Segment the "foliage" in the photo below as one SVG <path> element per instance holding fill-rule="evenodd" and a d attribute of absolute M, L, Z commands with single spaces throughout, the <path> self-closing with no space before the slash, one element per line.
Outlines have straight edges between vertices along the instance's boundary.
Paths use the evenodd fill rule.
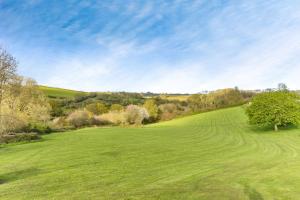
<path fill-rule="evenodd" d="M 91 125 L 91 121 L 93 116 L 89 111 L 83 110 L 77 110 L 73 112 L 67 117 L 67 121 L 72 125 L 77 128 L 85 126 Z"/>
<path fill-rule="evenodd" d="M 279 126 L 295 125 L 300 122 L 300 109 L 299 96 L 293 93 L 286 91 L 278 91 L 276 92 L 268 92 L 260 94 L 254 97 L 252 101 L 248 107 L 246 112 L 249 118 L 250 123 L 261 126 L 273 126 L 276 132 Z"/>
<path fill-rule="evenodd" d="M 237 88 L 233 89 L 228 88 L 230 89 L 225 89 L 219 90 L 206 94 L 197 94 L 193 95 L 188 98 L 188 102 L 189 106 L 193 112 L 198 112 L 212 110 L 220 108 L 223 108 L 236 105 L 239 105 L 249 100 L 254 94 L 250 92 L 242 91 L 238 90 Z"/>
<path fill-rule="evenodd" d="M 159 116 L 161 121 L 169 120 L 175 118 L 178 114 L 179 116 L 179 110 L 177 105 L 173 103 L 166 103 L 168 104 L 163 104 L 159 106 L 159 111 L 160 115 Z"/>
<path fill-rule="evenodd" d="M 9 86 L 7 85 L 5 94 L 4 94 L 1 107 L 2 117 L 1 116 L 2 128 L 2 133 L 19 131 L 26 126 L 31 123 L 45 123 L 49 121 L 50 117 L 49 113 L 51 108 L 46 97 L 38 90 L 36 82 L 31 79 L 26 79 L 22 77 L 16 76 Z"/>
<path fill-rule="evenodd" d="M 149 99 L 147 100 L 146 100 L 143 106 L 147 111 L 149 115 L 149 119 L 151 123 L 152 122 L 155 121 L 158 117 L 159 112 L 158 105 L 157 107 L 156 103 L 154 99 Z"/>
<path fill-rule="evenodd" d="M 144 120 L 149 118 L 149 115 L 146 109 L 145 108 L 134 105 L 128 105 L 125 111 L 125 119 L 127 124 L 131 124 L 140 125 L 142 124 Z"/>
<path fill-rule="evenodd" d="M 17 115 L 13 113 L 9 114 L 4 114 L 0 116 L 1 125 L 0 128 L 0 135 L 2 135 L 14 132 L 22 132 L 22 130 L 26 128 L 27 124 L 27 122 L 23 119 L 22 119 Z"/>
<path fill-rule="evenodd" d="M 14 125 L 9 122 L 12 118 L 7 114 L 3 112 L 3 107 L 4 101 L 8 96 L 9 89 L 11 89 L 12 82 L 15 80 L 16 75 L 17 63 L 14 57 L 6 51 L 0 47 L 0 135 L 6 133 L 6 131 L 10 131 L 12 129 L 12 125 Z"/>
<path fill-rule="evenodd" d="M 110 108 L 110 111 L 117 111 L 118 112 L 123 110 L 124 109 L 122 105 L 118 104 L 112 104 Z"/>
<path fill-rule="evenodd" d="M 161 98 L 164 99 L 172 101 L 173 100 L 181 101 L 183 102 L 187 101 L 187 100 L 190 96 L 191 95 L 185 94 L 181 94 L 183 95 L 177 94 L 178 95 L 174 94 L 167 94 L 169 95 L 165 94 L 167 95 L 160 95 Z"/>
<path fill-rule="evenodd" d="M 90 104 L 94 105 L 97 103 L 104 104 L 108 109 L 110 106 L 112 111 L 118 111 L 123 110 L 123 107 L 131 104 L 135 104 L 135 105 L 144 103 L 144 98 L 141 94 L 137 93 L 115 92 L 117 93 L 102 93 L 80 93 L 73 98 L 50 98 L 51 102 L 52 110 L 51 115 L 54 117 L 64 116 L 73 111 L 79 109 L 83 109 L 90 105 Z M 106 112 L 108 111 L 106 108 Z"/>
<path fill-rule="evenodd" d="M 96 102 L 98 103 L 93 103 L 86 106 L 86 109 L 92 113 L 96 115 L 100 115 L 101 114 L 106 113 L 108 112 L 108 108 L 105 104 L 101 102 Z"/>
<path fill-rule="evenodd" d="M 110 112 L 103 114 L 99 116 L 96 117 L 99 118 L 102 120 L 107 122 L 111 124 L 118 125 L 122 125 L 126 123 L 125 112 L 121 111 L 110 111 Z"/>
<path fill-rule="evenodd" d="M 48 124 L 44 123 L 29 123 L 26 128 L 23 129 L 26 130 L 28 132 L 32 132 L 36 133 L 43 134 L 51 133 L 52 131 L 52 130 Z"/>
<path fill-rule="evenodd" d="M 63 101 L 56 100 L 50 99 L 48 100 L 50 101 L 48 101 L 51 107 L 51 111 L 50 113 L 52 117 L 57 117 L 65 115 L 62 105 L 63 105 L 62 103 Z"/>
<path fill-rule="evenodd" d="M 41 139 L 41 137 L 36 133 L 16 133 L 14 134 L 10 134 L 0 135 L 0 144 L 7 143 L 20 142 L 25 141 L 29 141 Z"/>

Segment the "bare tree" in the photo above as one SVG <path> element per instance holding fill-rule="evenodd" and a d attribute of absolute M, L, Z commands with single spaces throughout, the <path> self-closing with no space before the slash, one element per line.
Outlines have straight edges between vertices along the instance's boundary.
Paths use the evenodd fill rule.
<path fill-rule="evenodd" d="M 288 89 L 287 85 L 283 83 L 279 83 L 278 86 L 278 90 L 281 91 L 288 91 Z"/>
<path fill-rule="evenodd" d="M 14 78 L 15 76 L 16 78 L 17 63 L 16 59 L 4 49 L 0 47 L 0 126 L 2 123 L 2 104 L 5 91 L 8 87 L 8 86 Z"/>

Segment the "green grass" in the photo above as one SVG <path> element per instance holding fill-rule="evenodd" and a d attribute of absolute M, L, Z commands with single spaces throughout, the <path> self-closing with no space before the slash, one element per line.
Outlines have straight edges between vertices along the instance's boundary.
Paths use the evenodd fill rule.
<path fill-rule="evenodd" d="M 300 129 L 287 130 L 276 133 L 252 128 L 248 124 L 242 108 L 236 107 L 202 114 L 139 128 L 90 128 L 64 133 L 58 133 L 45 136 L 43 141 L 33 143 L 8 145 L 0 148 L 0 200 L 31 199 L 158 199 L 202 199 L 206 200 L 241 199 L 249 200 L 276 199 L 300 199 Z"/>
<path fill-rule="evenodd" d="M 66 89 L 58 88 L 43 86 L 39 86 L 39 88 L 43 93 L 49 97 L 62 98 L 73 98 L 77 95 L 85 94 L 85 92 L 70 90 Z"/>

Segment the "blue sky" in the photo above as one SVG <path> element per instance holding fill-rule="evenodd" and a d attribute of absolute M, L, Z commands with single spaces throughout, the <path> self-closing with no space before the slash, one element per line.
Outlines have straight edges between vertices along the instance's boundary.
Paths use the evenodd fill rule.
<path fill-rule="evenodd" d="M 198 91 L 238 86 L 244 89 L 250 89 L 274 87 L 280 82 L 286 83 L 291 89 L 300 88 L 300 1 L 294 0 L 279 1 L 275 0 L 238 0 L 193 0 L 155 0 L 151 1 L 133 0 L 103 0 L 99 1 L 57 0 L 0 0 L 0 44 L 11 52 L 19 60 L 19 73 L 36 79 L 39 84 L 88 91 L 140 91 L 193 93 Z"/>

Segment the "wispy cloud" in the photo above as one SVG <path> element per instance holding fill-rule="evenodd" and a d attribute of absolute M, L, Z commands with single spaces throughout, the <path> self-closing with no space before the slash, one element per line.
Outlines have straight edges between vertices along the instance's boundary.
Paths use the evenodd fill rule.
<path fill-rule="evenodd" d="M 5 20 L 0 22 L 0 42 L 5 44 L 20 60 L 21 72 L 34 77 L 41 83 L 61 87 L 85 90 L 113 90 L 175 92 L 197 92 L 203 90 L 239 86 L 244 89 L 273 87 L 279 82 L 284 82 L 293 88 L 300 87 L 300 82 L 295 74 L 299 74 L 300 64 L 300 24 L 299 3 L 291 0 L 285 1 L 263 1 L 259 0 L 249 1 L 244 0 L 239 2 L 218 0 L 212 1 L 197 0 L 193 1 L 179 0 L 169 1 L 131 1 L 126 4 L 115 1 L 94 2 L 70 0 L 61 2 L 47 2 L 35 0 L 17 4 L 12 1 L 4 4 L 0 0 L 0 18 Z"/>

